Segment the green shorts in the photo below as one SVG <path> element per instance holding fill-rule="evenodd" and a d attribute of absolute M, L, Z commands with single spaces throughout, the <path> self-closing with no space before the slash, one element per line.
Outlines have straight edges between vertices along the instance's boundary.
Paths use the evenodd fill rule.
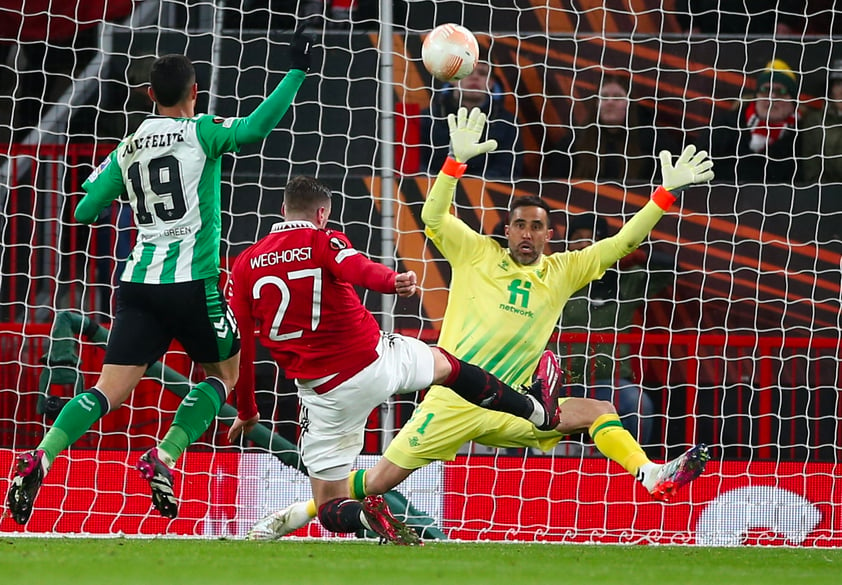
<path fill-rule="evenodd" d="M 453 461 L 462 444 L 471 441 L 490 447 L 505 448 L 534 447 L 546 451 L 551 449 L 565 436 L 555 431 L 540 431 L 529 421 L 509 414 L 485 409 L 467 402 L 449 389 L 435 386 L 430 391 L 385 451 L 384 458 L 404 469 L 417 469 L 435 461 Z"/>

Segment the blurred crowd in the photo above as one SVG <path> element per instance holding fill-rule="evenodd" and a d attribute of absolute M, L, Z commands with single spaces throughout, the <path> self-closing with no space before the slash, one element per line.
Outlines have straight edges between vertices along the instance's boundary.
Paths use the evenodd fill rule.
<path fill-rule="evenodd" d="M 634 98 L 632 73 L 608 69 L 602 71 L 596 93 L 573 103 L 571 119 L 576 121 L 564 129 L 561 138 L 545 145 L 538 173 L 524 173 L 521 127 L 514 112 L 506 107 L 499 77 L 488 63 L 481 63 L 471 76 L 436 90 L 429 108 L 422 112 L 421 129 L 422 172 L 436 173 L 447 153 L 447 116 L 461 106 L 482 108 L 490 120 L 486 137 L 498 140 L 498 150 L 469 165 L 468 174 L 499 180 L 515 180 L 520 178 L 561 179 L 613 182 L 628 187 L 657 183 L 655 159 L 660 150 L 676 151 L 687 142 L 709 151 L 714 159 L 717 183 L 793 186 L 842 182 L 842 58 L 835 58 L 824 69 L 826 77 L 826 96 L 804 96 L 800 76 L 784 59 L 771 59 L 754 73 L 746 75 L 745 93 L 717 107 L 709 125 L 696 133 L 681 132 L 672 127 L 662 127 L 656 122 L 654 106 Z"/>

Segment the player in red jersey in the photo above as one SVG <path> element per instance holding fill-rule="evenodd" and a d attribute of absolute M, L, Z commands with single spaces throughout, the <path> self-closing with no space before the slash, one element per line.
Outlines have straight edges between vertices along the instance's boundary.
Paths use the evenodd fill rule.
<path fill-rule="evenodd" d="M 553 428 L 557 422 L 557 387 L 538 382 L 523 395 L 483 370 L 413 338 L 382 332 L 372 314 L 363 306 L 353 286 L 358 285 L 377 292 L 407 297 L 416 294 L 416 276 L 413 271 L 399 273 L 372 261 L 354 249 L 344 233 L 325 229 L 331 209 L 331 191 L 310 177 L 294 177 L 286 186 L 282 212 L 287 221 L 274 225 L 270 234 L 243 252 L 234 263 L 228 289 L 229 302 L 242 335 L 242 358 L 237 394 L 238 416 L 229 433 L 231 441 L 252 428 L 258 420 L 254 391 L 254 331 L 288 376 L 295 378 L 302 407 L 300 416 L 302 460 L 307 467 L 320 522 L 331 532 L 355 532 L 366 526 L 396 544 L 419 544 L 418 535 L 392 517 L 381 496 L 371 496 L 361 503 L 350 498 L 348 476 L 362 447 L 365 424 L 372 409 L 396 393 L 414 392 L 434 384 L 444 384 L 471 403 L 521 416 L 541 428 Z"/>

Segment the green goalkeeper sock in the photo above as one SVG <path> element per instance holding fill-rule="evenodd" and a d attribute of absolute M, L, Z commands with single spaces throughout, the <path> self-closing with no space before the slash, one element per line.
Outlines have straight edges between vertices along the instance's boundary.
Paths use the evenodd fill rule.
<path fill-rule="evenodd" d="M 197 440 L 209 427 L 214 418 L 219 412 L 226 396 L 225 386 L 221 381 L 215 378 L 209 378 L 196 385 L 183 400 L 176 413 L 171 427 L 159 445 L 159 449 L 171 458 L 171 462 L 164 461 L 169 465 L 176 461 L 187 448 L 191 444 Z"/>
<path fill-rule="evenodd" d="M 107 413 L 109 407 L 107 398 L 97 389 L 93 388 L 77 395 L 64 406 L 52 426 L 36 449 L 43 450 L 50 463 L 54 461 L 57 455 L 76 441 L 105 413 Z"/>
<path fill-rule="evenodd" d="M 357 500 L 362 500 L 366 497 L 365 486 L 365 478 L 366 470 L 355 470 L 350 473 L 349 478 L 348 477 L 350 497 Z"/>

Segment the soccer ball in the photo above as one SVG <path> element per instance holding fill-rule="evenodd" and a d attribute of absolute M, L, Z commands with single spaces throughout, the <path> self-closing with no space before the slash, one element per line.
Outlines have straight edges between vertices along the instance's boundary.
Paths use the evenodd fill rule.
<path fill-rule="evenodd" d="M 479 54 L 479 49 L 477 41 L 473 34 L 465 27 L 451 23 L 440 25 L 431 31 L 424 40 L 422 47 L 422 60 L 428 72 L 441 82 L 452 82 L 466 77 L 474 70 Z"/>

